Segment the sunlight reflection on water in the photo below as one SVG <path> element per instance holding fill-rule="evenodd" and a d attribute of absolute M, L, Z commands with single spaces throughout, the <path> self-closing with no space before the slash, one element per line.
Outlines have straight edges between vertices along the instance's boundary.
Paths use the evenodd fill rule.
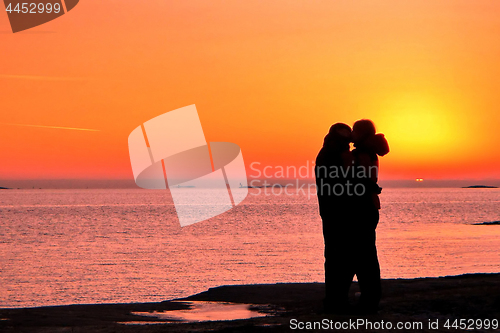
<path fill-rule="evenodd" d="M 228 320 L 247 319 L 266 316 L 268 315 L 251 309 L 251 305 L 246 304 L 223 302 L 193 301 L 183 302 L 190 305 L 189 309 L 165 311 L 143 312 L 132 312 L 133 315 L 152 317 L 164 320 L 171 320 L 185 322 L 216 321 Z"/>

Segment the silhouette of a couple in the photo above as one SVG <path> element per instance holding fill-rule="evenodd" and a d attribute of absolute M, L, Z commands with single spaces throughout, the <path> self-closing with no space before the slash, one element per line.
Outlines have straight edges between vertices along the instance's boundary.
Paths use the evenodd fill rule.
<path fill-rule="evenodd" d="M 324 140 L 324 144 L 317 157 L 315 171 L 320 215 L 322 219 L 325 248 L 325 280 L 326 296 L 324 302 L 326 313 L 373 313 L 377 311 L 381 295 L 380 269 L 377 255 L 375 230 L 379 221 L 380 200 L 378 196 L 382 189 L 377 185 L 378 177 L 378 157 L 389 153 L 389 146 L 383 134 L 378 134 L 372 121 L 365 119 L 356 122 L 351 129 L 347 124 L 339 123 L 332 125 Z M 359 303 L 352 309 L 349 304 L 348 293 L 355 274 L 357 277 L 361 293 Z M 354 150 L 350 151 L 350 142 L 354 143 Z"/>

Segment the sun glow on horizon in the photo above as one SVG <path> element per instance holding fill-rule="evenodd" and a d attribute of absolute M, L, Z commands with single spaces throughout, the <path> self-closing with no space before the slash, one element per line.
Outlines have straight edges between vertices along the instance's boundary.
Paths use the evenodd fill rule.
<path fill-rule="evenodd" d="M 426 96 L 404 95 L 389 102 L 378 122 L 381 131 L 388 137 L 392 149 L 406 158 L 411 160 L 422 156 L 426 157 L 435 156 L 436 158 L 449 157 L 449 152 L 451 152 L 461 143 L 459 130 L 462 128 L 459 120 L 454 114 L 450 106 L 446 106 L 435 99 L 432 99 Z"/>

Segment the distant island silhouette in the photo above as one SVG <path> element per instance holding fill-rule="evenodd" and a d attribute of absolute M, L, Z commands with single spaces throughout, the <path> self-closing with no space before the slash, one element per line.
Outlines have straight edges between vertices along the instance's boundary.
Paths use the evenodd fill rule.
<path fill-rule="evenodd" d="M 487 222 L 475 223 L 472 225 L 500 225 L 500 221 L 493 221 L 491 222 Z"/>
<path fill-rule="evenodd" d="M 12 188 L 0 187 L 0 189 L 10 189 Z"/>
<path fill-rule="evenodd" d="M 493 186 L 481 185 L 474 185 L 470 186 L 466 186 L 461 188 L 498 188 L 497 186 Z"/>
<path fill-rule="evenodd" d="M 251 185 L 247 186 L 242 185 L 242 183 L 241 182 L 239 188 L 265 188 L 278 187 L 280 188 L 284 186 L 280 184 L 267 185 L 257 186 L 255 186 Z"/>
<path fill-rule="evenodd" d="M 239 189 L 240 188 L 263 188 L 272 187 L 268 185 L 269 186 L 244 186 L 240 183 Z"/>

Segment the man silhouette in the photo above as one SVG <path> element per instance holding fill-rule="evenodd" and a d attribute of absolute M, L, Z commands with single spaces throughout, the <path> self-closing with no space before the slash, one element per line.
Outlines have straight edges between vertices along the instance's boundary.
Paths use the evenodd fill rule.
<path fill-rule="evenodd" d="M 316 159 L 315 174 L 320 215 L 322 219 L 325 250 L 325 288 L 326 296 L 324 301 L 325 313 L 340 313 L 348 311 L 348 292 L 354 273 L 354 260 L 351 248 L 354 243 L 354 233 L 351 213 L 352 215 L 353 199 L 348 194 L 349 180 L 344 172 L 348 167 L 352 167 L 353 158 L 349 150 L 349 145 L 351 141 L 351 129 L 347 124 L 337 123 L 331 126 L 329 133 L 325 137 L 323 146 Z"/>

